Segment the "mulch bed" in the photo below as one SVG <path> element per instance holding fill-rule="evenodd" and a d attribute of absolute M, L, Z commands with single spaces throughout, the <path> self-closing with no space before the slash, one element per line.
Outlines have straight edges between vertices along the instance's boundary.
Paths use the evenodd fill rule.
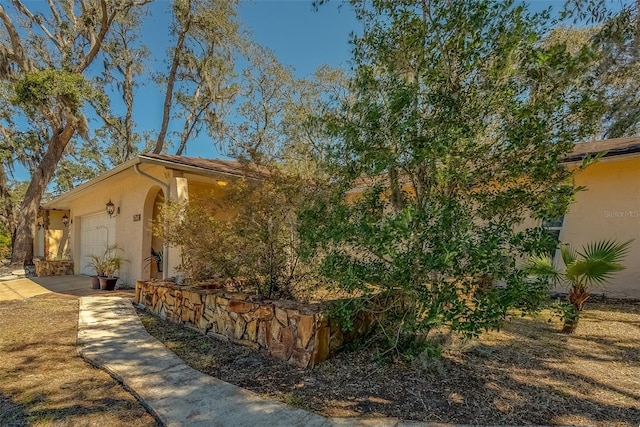
<path fill-rule="evenodd" d="M 145 328 L 195 369 L 266 396 L 328 416 L 341 417 L 391 417 L 410 420 L 486 425 L 561 425 L 638 426 L 640 422 L 640 305 L 625 303 L 588 305 L 575 335 L 568 336 L 558 333 L 562 325 L 548 310 L 535 317 L 514 318 L 506 322 L 502 331 L 487 333 L 478 341 L 448 346 L 440 360 L 421 355 L 412 359 L 380 357 L 381 351 L 371 345 L 351 348 L 311 370 L 298 369 L 284 363 L 268 359 L 248 349 L 206 337 L 199 332 L 170 323 L 145 313 L 140 313 Z"/>

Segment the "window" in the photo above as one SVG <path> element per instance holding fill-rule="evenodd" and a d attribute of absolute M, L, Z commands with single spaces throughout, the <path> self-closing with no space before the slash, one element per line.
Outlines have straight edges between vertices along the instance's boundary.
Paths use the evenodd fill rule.
<path fill-rule="evenodd" d="M 557 244 L 559 241 L 560 233 L 562 228 L 563 222 L 564 217 L 560 217 L 556 218 L 551 218 L 543 219 L 542 224 L 543 228 L 547 230 L 549 234 L 554 240 Z M 550 251 L 549 255 L 555 263 L 557 259 L 558 255 L 558 250 Z"/>

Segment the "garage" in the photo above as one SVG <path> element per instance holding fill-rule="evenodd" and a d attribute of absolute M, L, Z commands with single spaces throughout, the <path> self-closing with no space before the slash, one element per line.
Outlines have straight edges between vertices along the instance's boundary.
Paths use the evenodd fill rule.
<path fill-rule="evenodd" d="M 87 267 L 91 255 L 102 255 L 107 245 L 115 243 L 115 217 L 111 218 L 107 213 L 102 212 L 95 214 L 85 216 L 81 218 L 81 266 L 80 270 L 82 274 L 93 275 L 95 273 L 91 267 Z"/>

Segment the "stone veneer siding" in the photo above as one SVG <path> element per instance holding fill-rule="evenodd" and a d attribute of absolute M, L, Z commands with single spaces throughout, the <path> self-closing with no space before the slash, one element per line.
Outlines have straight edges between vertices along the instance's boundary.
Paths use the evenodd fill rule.
<path fill-rule="evenodd" d="M 54 261 L 42 260 L 34 259 L 35 268 L 35 272 L 36 276 L 41 277 L 55 276 L 72 275 L 74 274 L 74 264 L 72 260 L 60 260 Z"/>
<path fill-rule="evenodd" d="M 302 368 L 310 368 L 326 360 L 335 353 L 342 344 L 368 329 L 368 325 L 361 321 L 356 321 L 356 330 L 344 334 L 337 322 L 330 320 L 324 315 L 320 304 L 305 304 L 292 301 L 268 300 L 254 301 L 246 294 L 227 292 L 223 290 L 198 288 L 177 285 L 171 282 L 149 281 L 138 281 L 136 285 L 135 302 L 154 314 L 177 323 L 193 327 L 208 335 L 249 347 L 266 355 Z"/>

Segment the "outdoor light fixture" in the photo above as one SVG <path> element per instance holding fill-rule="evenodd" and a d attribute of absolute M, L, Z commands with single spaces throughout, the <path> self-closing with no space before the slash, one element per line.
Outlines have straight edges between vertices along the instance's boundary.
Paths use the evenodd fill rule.
<path fill-rule="evenodd" d="M 69 223 L 69 218 L 66 213 L 65 213 L 62 218 L 62 222 L 64 226 L 64 227 L 68 227 Z"/>
<path fill-rule="evenodd" d="M 106 205 L 106 211 L 108 214 L 110 218 L 112 218 L 116 216 L 120 213 L 120 208 L 115 208 L 115 206 L 110 199 L 109 201 Z"/>
<path fill-rule="evenodd" d="M 37 224 L 37 228 L 39 231 L 42 227 L 42 224 L 40 220 L 38 220 Z"/>

